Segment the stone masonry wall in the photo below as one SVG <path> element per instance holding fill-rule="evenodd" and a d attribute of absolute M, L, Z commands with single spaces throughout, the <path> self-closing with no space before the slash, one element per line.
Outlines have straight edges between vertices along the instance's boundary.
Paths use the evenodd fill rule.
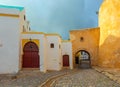
<path fill-rule="evenodd" d="M 91 29 L 78 30 L 74 30 L 70 31 L 70 39 L 72 43 L 72 47 L 73 57 L 73 63 L 75 67 L 75 55 L 78 51 L 83 50 L 87 51 L 88 52 L 89 52 L 91 60 L 91 64 L 93 65 L 97 65 L 98 58 L 97 60 L 98 56 L 98 52 L 99 44 L 99 35 L 100 31 L 99 33 L 99 28 L 89 28 Z M 81 42 L 81 38 L 82 36 L 83 40 Z"/>
<path fill-rule="evenodd" d="M 120 68 L 120 0 L 104 0 L 103 4 L 101 6 L 99 13 L 99 19 L 100 35 L 99 51 L 99 65 L 102 67 Z"/>

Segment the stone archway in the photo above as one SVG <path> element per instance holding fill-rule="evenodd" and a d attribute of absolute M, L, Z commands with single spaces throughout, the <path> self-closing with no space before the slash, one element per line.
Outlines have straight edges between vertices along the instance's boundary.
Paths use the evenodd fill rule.
<path fill-rule="evenodd" d="M 39 68 L 39 54 L 38 56 L 39 52 L 39 48 L 38 47 L 34 42 L 30 41 L 26 43 L 23 49 L 23 53 L 25 54 L 23 54 L 22 67 L 25 68 Z"/>
<path fill-rule="evenodd" d="M 75 55 L 75 64 L 77 64 L 79 68 L 90 68 L 91 67 L 91 63 L 90 56 L 89 52 L 88 52 L 85 50 L 79 50 Z"/>

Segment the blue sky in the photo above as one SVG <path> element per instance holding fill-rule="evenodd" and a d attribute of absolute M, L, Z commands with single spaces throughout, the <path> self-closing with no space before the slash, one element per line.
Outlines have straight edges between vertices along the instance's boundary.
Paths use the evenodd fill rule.
<path fill-rule="evenodd" d="M 30 21 L 30 25 L 32 30 L 37 31 L 48 33 L 59 33 L 62 37 L 64 39 L 69 39 L 69 32 L 70 30 L 86 28 L 97 27 L 98 25 L 98 14 L 97 16 L 96 11 L 99 11 L 99 8 L 103 0 L 0 0 L 0 4 L 6 5 L 10 5 L 19 6 L 25 7 L 26 11 L 26 16 L 28 21 L 29 20 Z"/>

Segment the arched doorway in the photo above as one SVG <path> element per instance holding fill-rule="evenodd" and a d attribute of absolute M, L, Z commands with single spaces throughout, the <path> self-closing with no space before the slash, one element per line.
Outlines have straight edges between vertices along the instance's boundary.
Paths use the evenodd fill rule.
<path fill-rule="evenodd" d="M 39 57 L 38 52 L 39 54 L 39 48 L 38 47 L 34 42 L 30 41 L 27 43 L 26 43 L 23 49 L 23 54 L 24 52 L 23 57 L 22 67 L 25 68 L 39 68 Z"/>
<path fill-rule="evenodd" d="M 63 55 L 63 67 L 69 67 L 69 55 Z"/>
<path fill-rule="evenodd" d="M 86 51 L 85 50 L 82 50 L 78 51 L 75 55 L 75 62 L 78 66 L 80 68 L 90 68 L 91 66 L 90 54 Z"/>

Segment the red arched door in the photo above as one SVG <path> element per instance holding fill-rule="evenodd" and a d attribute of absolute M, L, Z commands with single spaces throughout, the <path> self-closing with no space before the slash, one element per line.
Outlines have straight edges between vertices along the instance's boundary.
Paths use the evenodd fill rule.
<path fill-rule="evenodd" d="M 31 42 L 26 43 L 23 49 L 24 54 L 23 55 L 23 60 L 22 67 L 25 68 L 39 68 L 39 54 L 38 56 L 39 51 L 38 47 L 34 42 L 30 41 Z"/>
<path fill-rule="evenodd" d="M 69 55 L 63 55 L 63 66 L 64 66 L 68 67 L 69 65 Z"/>

